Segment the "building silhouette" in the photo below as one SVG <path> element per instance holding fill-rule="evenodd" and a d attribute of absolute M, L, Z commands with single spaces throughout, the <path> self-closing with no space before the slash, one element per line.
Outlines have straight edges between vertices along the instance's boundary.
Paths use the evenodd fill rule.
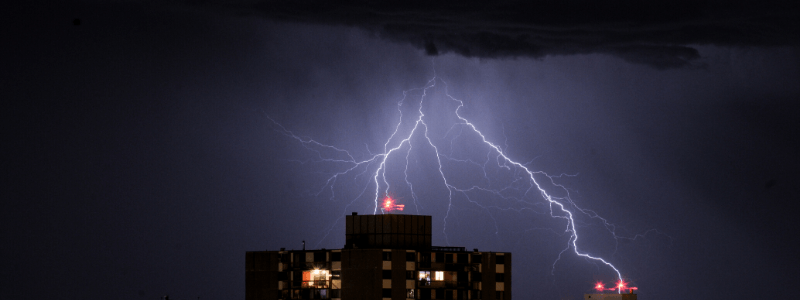
<path fill-rule="evenodd" d="M 307 299 L 375 300 L 438 299 L 466 300 L 470 299 L 511 300 L 511 252 L 492 252 L 466 251 L 464 247 L 441 247 L 431 246 L 431 216 L 390 214 L 378 215 L 358 215 L 354 213 L 346 218 L 346 244 L 343 249 L 252 251 L 246 252 L 246 300 Z"/>

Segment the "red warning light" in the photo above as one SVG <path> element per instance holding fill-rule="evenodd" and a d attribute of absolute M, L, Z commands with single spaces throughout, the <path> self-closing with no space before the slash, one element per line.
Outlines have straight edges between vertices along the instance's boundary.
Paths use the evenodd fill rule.
<path fill-rule="evenodd" d="M 617 287 L 619 290 L 623 290 L 626 289 L 626 285 L 627 283 L 621 280 L 617 283 Z"/>
<path fill-rule="evenodd" d="M 597 282 L 595 285 L 594 290 L 595 288 L 598 292 L 607 291 L 616 291 L 623 292 L 626 290 L 630 290 L 627 292 L 633 292 L 634 290 L 638 290 L 638 288 L 636 287 L 628 287 L 627 284 L 629 283 L 622 281 L 618 281 L 616 287 L 606 288 L 602 282 Z"/>
<path fill-rule="evenodd" d="M 602 282 L 597 282 L 595 286 L 595 289 L 599 291 L 602 291 L 606 289 Z"/>
<path fill-rule="evenodd" d="M 401 204 L 396 204 L 394 199 L 388 196 L 384 199 L 383 203 L 383 207 L 382 209 L 384 213 L 388 213 L 394 211 L 403 211 L 405 205 Z"/>

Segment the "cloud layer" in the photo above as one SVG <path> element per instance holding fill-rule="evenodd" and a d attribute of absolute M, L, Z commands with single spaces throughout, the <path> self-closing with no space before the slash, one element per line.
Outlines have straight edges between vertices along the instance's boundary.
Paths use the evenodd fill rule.
<path fill-rule="evenodd" d="M 775 1 L 752 4 L 731 4 L 727 2 L 666 1 L 553 1 L 549 3 L 541 1 L 506 1 L 487 3 L 483 1 L 352 1 L 334 4 L 326 1 L 264 1 L 254 4 L 243 5 L 246 10 L 274 19 L 309 23 L 356 26 L 372 32 L 379 37 L 413 45 L 432 55 L 454 53 L 468 57 L 490 58 L 543 57 L 549 56 L 599 53 L 612 55 L 634 63 L 646 64 L 659 69 L 699 66 L 701 57 L 695 46 L 702 45 L 733 46 L 798 46 L 800 12 L 787 3 Z"/>

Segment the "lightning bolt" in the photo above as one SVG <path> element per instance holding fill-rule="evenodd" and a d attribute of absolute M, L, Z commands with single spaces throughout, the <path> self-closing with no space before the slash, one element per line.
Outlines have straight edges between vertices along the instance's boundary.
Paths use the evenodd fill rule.
<path fill-rule="evenodd" d="M 482 192 L 530 206 L 537 205 L 545 205 L 550 216 L 564 221 L 563 233 L 569 237 L 564 249 L 560 251 L 552 265 L 551 274 L 553 274 L 557 264 L 563 255 L 571 250 L 577 256 L 606 266 L 615 272 L 618 280 L 623 283 L 623 277 L 618 268 L 604 258 L 591 255 L 578 247 L 579 236 L 576 227 L 575 214 L 582 214 L 590 218 L 599 220 L 612 235 L 616 241 L 618 237 L 615 231 L 615 226 L 592 210 L 580 208 L 570 197 L 569 190 L 553 180 L 563 176 L 576 176 L 563 174 L 554 177 L 541 171 L 533 171 L 528 166 L 531 162 L 521 163 L 509 157 L 503 147 L 490 141 L 479 129 L 462 114 L 464 102 L 451 96 L 448 91 L 447 83 L 436 75 L 434 67 L 434 75 L 423 87 L 404 91 L 403 96 L 397 103 L 398 119 L 393 131 L 383 144 L 382 153 L 373 153 L 367 148 L 368 155 L 361 159 L 344 149 L 318 142 L 311 138 L 299 136 L 290 131 L 270 117 L 276 131 L 298 142 L 306 149 L 315 154 L 311 161 L 342 165 L 341 170 L 330 175 L 315 196 L 319 197 L 325 190 L 329 191 L 331 201 L 336 197 L 334 186 L 341 177 L 351 175 L 357 180 L 369 174 L 369 182 L 365 183 L 359 194 L 350 201 L 336 223 L 340 221 L 352 205 L 366 194 L 370 186 L 374 187 L 374 194 L 371 198 L 374 205 L 373 213 L 377 213 L 380 206 L 379 200 L 383 196 L 389 195 L 392 186 L 387 178 L 387 171 L 391 168 L 387 162 L 392 156 L 405 156 L 405 166 L 401 167 L 406 185 L 410 191 L 417 214 L 422 206 L 409 179 L 409 163 L 412 150 L 418 147 L 430 147 L 434 153 L 438 174 L 448 193 L 448 203 L 442 232 L 448 245 L 447 223 L 456 193 L 462 195 L 471 203 L 484 209 L 493 208 L 503 210 L 520 210 L 516 209 L 482 205 L 468 196 L 473 192 Z M 436 144 L 429 134 L 429 120 L 425 106 L 429 91 L 437 87 L 442 84 L 446 100 L 455 105 L 453 112 L 456 120 L 446 133 L 444 137 L 450 137 L 450 154 L 443 153 L 441 146 Z M 483 169 L 483 177 L 489 186 L 474 185 L 466 187 L 450 182 L 442 162 L 463 163 L 469 164 Z M 468 133 L 473 133 L 488 150 L 483 162 L 466 159 L 459 159 L 452 155 L 455 140 Z M 515 178 L 512 183 L 501 188 L 492 188 L 487 166 L 493 162 L 499 168 L 512 173 Z M 547 191 L 541 183 L 541 179 L 546 179 L 547 183 L 564 191 L 566 196 L 557 197 Z M 411 102 L 411 93 L 420 93 L 419 102 Z M 412 111 L 410 121 L 405 121 L 404 108 Z M 531 201 L 531 194 L 538 194 L 541 198 L 537 204 Z M 521 196 L 508 196 L 509 191 L 521 191 Z M 328 230 L 322 240 L 327 237 L 334 224 Z M 423 141 L 424 145 L 417 145 L 414 141 Z M 495 222 L 495 228 L 497 233 L 497 221 L 489 214 Z M 504 140 L 505 149 L 509 148 Z M 618 288 L 618 292 L 622 293 L 622 288 Z"/>

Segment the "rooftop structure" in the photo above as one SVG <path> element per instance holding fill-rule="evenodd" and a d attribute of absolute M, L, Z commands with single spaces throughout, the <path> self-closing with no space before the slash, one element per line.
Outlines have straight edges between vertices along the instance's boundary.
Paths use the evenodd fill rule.
<path fill-rule="evenodd" d="M 632 289 L 629 293 L 614 293 L 592 294 L 584 294 L 584 300 L 637 300 L 637 294 L 634 294 Z"/>

